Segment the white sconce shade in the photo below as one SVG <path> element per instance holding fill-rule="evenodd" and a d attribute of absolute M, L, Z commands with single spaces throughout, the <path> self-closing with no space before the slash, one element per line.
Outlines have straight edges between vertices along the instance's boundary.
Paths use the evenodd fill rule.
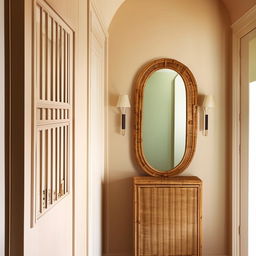
<path fill-rule="evenodd" d="M 203 106 L 204 109 L 213 108 L 215 107 L 215 103 L 214 98 L 212 95 L 207 95 L 204 97 Z"/>
<path fill-rule="evenodd" d="M 120 95 L 118 99 L 118 101 L 116 107 L 125 108 L 129 108 L 131 107 L 128 95 Z"/>
<path fill-rule="evenodd" d="M 131 107 L 128 95 L 119 95 L 119 96 L 116 107 L 120 108 L 121 114 L 121 133 L 124 137 L 125 134 L 126 126 L 126 109 Z"/>

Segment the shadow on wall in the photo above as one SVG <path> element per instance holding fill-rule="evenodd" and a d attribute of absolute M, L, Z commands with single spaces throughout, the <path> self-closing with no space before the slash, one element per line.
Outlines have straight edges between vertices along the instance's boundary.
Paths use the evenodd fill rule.
<path fill-rule="evenodd" d="M 129 239 L 123 240 L 127 237 L 127 233 L 132 235 L 133 231 L 133 210 L 132 212 L 133 206 L 133 180 L 134 179 L 130 178 L 123 179 L 112 181 L 105 185 L 108 189 L 108 193 L 111 194 L 111 201 L 107 201 L 106 209 L 111 208 L 111 216 L 108 216 L 108 222 L 105 223 L 105 234 L 104 245 L 105 251 L 115 251 L 118 249 L 114 247 L 109 248 L 109 240 L 115 232 L 115 230 L 119 230 L 119 236 L 115 236 L 115 244 L 123 246 L 128 246 L 133 249 L 133 241 L 132 237 Z M 124 222 L 128 222 L 131 223 L 127 227 L 123 225 Z M 119 192 L 124 190 L 128 193 Z"/>
<path fill-rule="evenodd" d="M 126 158 L 130 158 L 132 166 L 127 169 L 124 165 L 119 171 L 119 174 L 114 179 L 110 177 L 107 169 L 107 178 L 104 187 L 105 194 L 104 197 L 104 219 L 104 252 L 118 251 L 120 246 L 129 248 L 129 251 L 132 251 L 133 245 L 133 176 L 144 176 L 146 175 L 140 167 L 138 166 L 134 149 L 134 129 L 135 125 L 134 114 L 134 93 L 133 89 L 129 96 L 131 104 L 131 108 L 127 112 L 127 122 L 126 135 L 122 136 L 120 133 L 120 127 L 121 123 L 120 116 L 120 111 L 116 106 L 119 94 L 126 94 L 126 92 L 119 91 L 114 86 L 109 93 L 109 112 L 111 112 L 113 122 L 111 126 L 115 135 L 120 142 L 128 139 L 129 143 L 129 147 L 125 144 L 121 149 L 120 156 Z M 119 247 L 115 248 L 110 240 L 112 240 L 114 234 L 115 237 L 115 244 Z M 120 232 L 118 238 L 115 235 L 117 229 Z M 121 256 L 131 255 L 129 253 L 125 252 Z M 105 253 L 106 256 L 113 254 L 111 253 Z M 118 178 L 119 175 L 127 178 Z M 133 173 L 129 172 L 132 168 Z M 124 225 L 124 223 L 129 223 L 128 225 Z M 134 79 L 135 82 L 136 77 Z"/>
<path fill-rule="evenodd" d="M 116 106 L 118 100 L 119 94 L 110 93 L 109 96 L 109 101 L 110 111 L 114 113 L 115 115 L 115 119 L 114 123 L 115 131 L 116 133 L 120 133 L 120 111 Z"/>

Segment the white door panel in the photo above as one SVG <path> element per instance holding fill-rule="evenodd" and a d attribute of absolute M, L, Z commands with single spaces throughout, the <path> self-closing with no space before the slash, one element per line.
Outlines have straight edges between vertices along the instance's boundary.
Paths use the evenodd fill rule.
<path fill-rule="evenodd" d="M 72 205 L 72 199 L 70 194 L 70 198 L 66 198 L 44 216 L 39 220 L 34 228 L 30 230 L 29 235 L 26 240 L 25 249 L 26 255 L 31 256 L 46 256 L 44 255 L 53 256 L 58 255 L 69 256 L 73 255 L 72 252 L 72 224 L 71 226 L 72 218 L 72 208 L 69 206 Z"/>
<path fill-rule="evenodd" d="M 74 205 L 73 194 L 73 109 L 74 70 L 73 68 L 74 58 L 74 32 L 60 16 L 43 0 L 34 0 L 33 33 L 33 78 L 31 92 L 31 98 L 26 97 L 26 105 L 27 109 L 31 99 L 32 115 L 31 126 L 26 122 L 26 136 L 32 139 L 26 141 L 28 149 L 31 142 L 31 155 L 27 152 L 25 156 L 28 160 L 32 156 L 32 164 L 31 168 L 26 168 L 25 181 L 25 217 L 24 250 L 26 256 L 53 256 L 57 255 L 68 256 L 73 256 L 73 209 Z"/>

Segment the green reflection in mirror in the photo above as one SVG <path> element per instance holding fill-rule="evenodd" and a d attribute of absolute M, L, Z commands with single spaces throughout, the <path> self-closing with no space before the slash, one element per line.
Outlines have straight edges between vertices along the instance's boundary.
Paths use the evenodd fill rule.
<path fill-rule="evenodd" d="M 184 156 L 186 143 L 186 91 L 183 79 L 177 72 L 169 69 L 162 69 L 153 73 L 148 79 L 144 88 L 142 129 L 143 149 L 146 160 L 152 167 L 160 171 L 169 171 L 178 165 Z"/>

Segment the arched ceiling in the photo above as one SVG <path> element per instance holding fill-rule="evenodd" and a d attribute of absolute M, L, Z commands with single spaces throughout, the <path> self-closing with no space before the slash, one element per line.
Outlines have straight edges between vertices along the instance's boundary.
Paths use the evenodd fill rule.
<path fill-rule="evenodd" d="M 256 5 L 256 0 L 222 0 L 222 1 L 225 5 L 227 8 L 230 15 L 230 17 L 233 24 L 236 21 L 244 14 L 255 5 Z"/>
<path fill-rule="evenodd" d="M 106 29 L 108 29 L 113 18 L 118 9 L 122 4 L 126 0 L 93 0 L 94 3 L 97 10 L 101 16 L 103 22 Z"/>
<path fill-rule="evenodd" d="M 94 3 L 96 7 L 102 18 L 102 20 L 106 29 L 108 29 L 113 18 L 115 14 L 118 9 L 126 0 L 94 0 Z M 219 0 L 223 2 L 227 9 L 230 15 L 231 21 L 233 23 L 237 20 L 245 13 L 256 4 L 256 0 Z"/>

